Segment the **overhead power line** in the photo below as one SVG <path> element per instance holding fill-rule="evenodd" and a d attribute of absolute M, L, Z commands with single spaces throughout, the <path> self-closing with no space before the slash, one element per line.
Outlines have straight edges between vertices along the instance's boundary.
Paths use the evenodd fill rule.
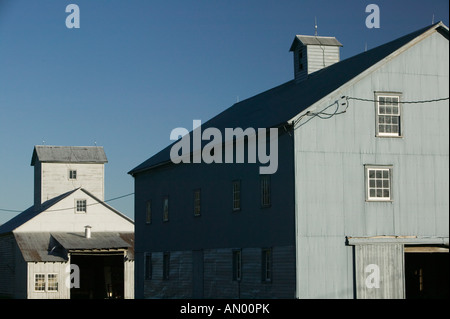
<path fill-rule="evenodd" d="M 349 106 L 349 101 L 352 100 L 366 102 L 378 102 L 378 100 L 372 99 L 361 98 L 348 96 L 343 96 L 338 100 L 333 103 L 325 107 L 318 112 L 314 112 L 308 111 L 295 120 L 293 123 L 294 130 L 304 125 L 317 116 L 321 119 L 330 119 L 336 115 L 345 114 Z M 422 104 L 442 101 L 449 100 L 449 96 L 444 98 L 439 98 L 426 100 L 406 101 L 399 101 L 395 103 L 402 104 Z M 307 120 L 299 125 L 297 125 L 305 116 L 310 116 Z M 324 112 L 333 106 L 336 107 L 333 112 Z M 346 106 L 344 110 L 340 111 L 339 110 L 342 106 Z"/>
<path fill-rule="evenodd" d="M 135 194 L 133 193 L 135 192 L 124 195 L 123 195 L 113 198 L 103 201 L 92 203 L 85 206 L 91 206 L 99 204 L 105 203 L 123 198 L 133 195 Z M 59 209 L 46 210 L 47 212 L 58 211 L 71 210 L 76 208 L 76 206 L 72 206 L 72 207 L 63 208 Z M 25 210 L 17 210 L 0 208 L 0 211 L 7 212 L 20 213 L 24 211 Z"/>

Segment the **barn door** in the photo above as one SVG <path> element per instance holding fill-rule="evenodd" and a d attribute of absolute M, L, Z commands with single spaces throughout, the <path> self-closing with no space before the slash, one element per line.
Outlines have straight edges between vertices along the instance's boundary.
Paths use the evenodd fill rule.
<path fill-rule="evenodd" d="M 356 290 L 356 297 L 359 299 L 398 299 L 404 298 L 404 269 L 403 244 L 361 244 L 355 246 L 355 268 Z"/>

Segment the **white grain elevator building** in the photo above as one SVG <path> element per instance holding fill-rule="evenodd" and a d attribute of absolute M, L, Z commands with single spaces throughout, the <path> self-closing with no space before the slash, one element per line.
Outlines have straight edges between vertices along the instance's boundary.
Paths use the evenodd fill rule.
<path fill-rule="evenodd" d="M 0 227 L 0 297 L 26 299 L 102 299 L 106 298 L 129 299 L 134 298 L 134 221 L 104 202 L 104 164 L 108 162 L 103 147 L 34 146 L 31 164 L 34 168 L 34 205 L 18 215 Z"/>

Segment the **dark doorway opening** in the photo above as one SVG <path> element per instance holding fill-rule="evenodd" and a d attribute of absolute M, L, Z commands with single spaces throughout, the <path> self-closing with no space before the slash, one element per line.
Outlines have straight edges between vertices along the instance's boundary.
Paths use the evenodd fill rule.
<path fill-rule="evenodd" d="M 71 288 L 71 299 L 124 299 L 124 258 L 123 254 L 94 253 L 78 254 L 71 254 L 71 264 L 76 264 L 79 268 L 80 280 L 80 284 L 79 288 Z"/>
<path fill-rule="evenodd" d="M 406 299 L 446 299 L 450 297 L 449 290 L 450 283 L 449 274 L 449 253 L 421 253 L 414 252 L 410 253 L 405 253 L 405 273 Z"/>

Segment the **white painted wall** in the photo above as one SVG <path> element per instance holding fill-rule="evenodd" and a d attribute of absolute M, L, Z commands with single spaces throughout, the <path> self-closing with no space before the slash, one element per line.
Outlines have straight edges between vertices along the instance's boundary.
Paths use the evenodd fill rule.
<path fill-rule="evenodd" d="M 100 163 L 87 164 L 85 163 L 38 163 L 41 165 L 35 165 L 35 195 L 35 202 L 39 204 L 71 190 L 81 187 L 87 190 L 101 200 L 104 200 L 104 164 Z M 77 177 L 75 180 L 69 178 L 69 170 L 77 170 Z"/>
<path fill-rule="evenodd" d="M 68 196 L 27 222 L 17 228 L 15 232 L 84 232 L 84 226 L 89 225 L 92 227 L 92 233 L 99 231 L 113 231 L 134 232 L 134 223 L 125 216 L 112 210 L 99 202 L 80 188 L 73 193 Z M 77 213 L 75 209 L 77 199 L 87 199 L 87 213 Z"/>

